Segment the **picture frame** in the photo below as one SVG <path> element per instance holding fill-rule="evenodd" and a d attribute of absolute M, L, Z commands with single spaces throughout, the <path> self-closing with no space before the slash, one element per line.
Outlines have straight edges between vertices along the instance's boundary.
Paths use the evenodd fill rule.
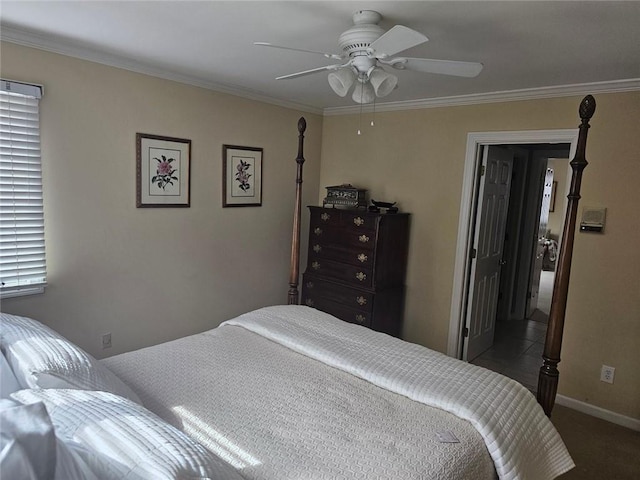
<path fill-rule="evenodd" d="M 191 140 L 143 133 L 136 133 L 136 208 L 182 207 L 186 208 L 190 207 L 190 178 L 191 156 Z"/>
<path fill-rule="evenodd" d="M 550 198 L 550 203 L 549 212 L 554 212 L 555 210 L 556 193 L 558 182 L 553 180 L 552 184 L 552 188 Z"/>
<path fill-rule="evenodd" d="M 224 144 L 223 149 L 223 207 L 245 207 L 262 205 L 262 171 L 263 149 L 258 147 L 249 147 Z"/>

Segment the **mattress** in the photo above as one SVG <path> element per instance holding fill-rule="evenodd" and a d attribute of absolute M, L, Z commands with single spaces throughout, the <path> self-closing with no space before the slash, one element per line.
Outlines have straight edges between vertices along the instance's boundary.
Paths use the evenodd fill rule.
<path fill-rule="evenodd" d="M 138 394 L 146 407 L 191 436 L 236 468 L 244 478 L 269 480 L 343 478 L 470 480 L 501 478 L 551 479 L 574 466 L 557 433 L 528 391 L 510 379 L 421 347 L 345 322 L 308 307 L 280 305 L 245 314 L 210 331 L 106 359 L 104 363 Z"/>

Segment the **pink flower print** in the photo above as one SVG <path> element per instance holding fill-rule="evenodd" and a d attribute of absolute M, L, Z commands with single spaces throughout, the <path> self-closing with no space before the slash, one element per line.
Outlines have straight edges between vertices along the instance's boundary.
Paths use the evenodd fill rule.
<path fill-rule="evenodd" d="M 157 173 L 160 175 L 170 175 L 174 171 L 173 170 L 170 163 L 164 161 L 159 163 L 157 169 Z"/>
<path fill-rule="evenodd" d="M 178 177 L 174 175 L 176 171 L 171 164 L 176 160 L 172 158 L 167 158 L 162 154 L 162 159 L 154 158 L 158 163 L 156 169 L 156 175 L 152 177 L 151 181 L 156 184 L 160 188 L 165 189 L 166 185 L 170 184 L 173 185 L 173 180 L 177 181 Z"/>

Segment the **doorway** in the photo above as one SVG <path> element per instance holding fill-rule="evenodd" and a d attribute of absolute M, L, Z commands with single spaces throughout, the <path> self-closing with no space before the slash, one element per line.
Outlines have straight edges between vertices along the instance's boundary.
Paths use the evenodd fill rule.
<path fill-rule="evenodd" d="M 559 152 L 564 152 L 559 156 L 570 157 L 575 154 L 578 132 L 577 130 L 568 130 L 474 133 L 468 134 L 460 217 L 458 233 L 448 348 L 447 353 L 451 356 L 467 360 L 469 332 L 468 325 L 473 282 L 476 229 L 478 215 L 482 213 L 482 199 L 480 198 L 482 169 L 486 148 L 498 145 L 508 146 L 514 153 L 514 165 L 523 165 L 517 158 L 533 158 L 532 151 L 538 150 L 555 151 L 552 156 L 557 157 Z M 529 244 L 533 249 L 535 237 L 537 243 L 537 232 L 523 232 L 520 224 L 519 230 L 523 238 L 528 237 Z M 519 255 L 524 258 L 525 247 L 511 250 L 510 255 Z M 565 210 L 565 203 L 558 194 L 556 209 Z M 523 212 L 525 202 L 512 199 L 508 202 L 517 206 L 520 201 L 520 208 Z M 532 250 L 528 250 L 530 266 L 533 261 Z M 532 161 L 531 165 L 539 167 L 543 163 Z M 541 201 L 542 192 L 538 192 L 538 200 Z M 541 171 L 546 174 L 546 163 Z M 517 218 L 521 220 L 524 218 L 521 213 Z M 515 179 L 514 190 L 519 181 Z M 518 195 L 522 196 L 522 192 L 517 190 Z M 526 273 L 531 276 L 531 269 Z M 538 216 L 540 210 L 538 202 Z"/>
<path fill-rule="evenodd" d="M 491 333 L 491 344 L 482 346 L 468 337 L 466 347 L 466 358 L 472 363 L 492 370 L 514 379 L 535 393 L 542 359 L 555 276 L 555 262 L 557 255 L 557 241 L 561 236 L 562 223 L 558 226 L 557 217 L 561 216 L 560 208 L 555 208 L 554 185 L 557 193 L 559 183 L 562 192 L 569 163 L 569 144 L 535 144 L 515 146 L 511 145 L 489 147 L 490 150 L 500 148 L 513 154 L 514 172 L 504 235 L 496 241 L 502 246 L 501 266 L 496 269 L 500 273 L 498 298 L 486 298 L 496 305 L 494 315 L 495 328 Z M 468 323 L 472 323 L 477 312 L 470 310 Z M 479 213 L 482 218 L 485 207 L 479 202 Z"/>

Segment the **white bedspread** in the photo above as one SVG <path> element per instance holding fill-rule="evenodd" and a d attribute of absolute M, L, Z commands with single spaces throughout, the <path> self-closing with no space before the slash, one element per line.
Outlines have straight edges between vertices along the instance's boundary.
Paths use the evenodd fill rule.
<path fill-rule="evenodd" d="M 355 375 L 383 388 L 398 393 L 416 401 L 445 410 L 471 422 L 482 436 L 501 479 L 548 480 L 556 477 L 575 466 L 559 435 L 531 393 L 519 383 L 490 371 L 449 357 L 414 344 L 409 344 L 398 339 L 340 321 L 319 311 L 302 306 L 277 306 L 258 310 L 222 323 L 221 330 L 228 325 L 241 326 L 303 354 Z"/>
<path fill-rule="evenodd" d="M 440 409 L 427 406 L 301 354 L 239 326 L 227 324 L 223 327 L 151 347 L 105 359 L 104 364 L 135 390 L 146 407 L 186 433 L 235 467 L 244 478 L 255 480 L 375 480 L 495 480 L 495 469 L 482 437 L 470 423 Z M 310 309 L 300 310 L 296 306 L 256 311 L 255 317 L 282 327 L 282 315 L 304 313 L 313 328 L 318 321 L 340 322 Z M 440 443 L 436 433 L 449 430 L 459 439 L 459 443 Z M 363 335 L 369 331 L 361 327 L 354 327 Z M 364 343 L 358 348 L 367 350 Z"/>

